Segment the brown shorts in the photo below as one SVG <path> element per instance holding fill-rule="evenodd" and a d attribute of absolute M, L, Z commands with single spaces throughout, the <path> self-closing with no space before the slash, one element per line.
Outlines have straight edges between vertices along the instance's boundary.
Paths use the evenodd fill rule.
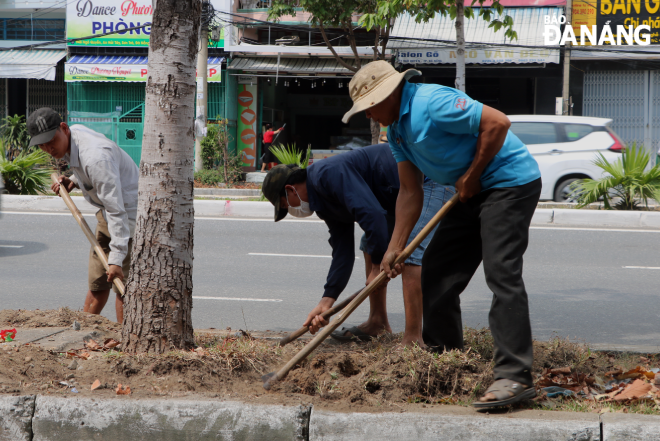
<path fill-rule="evenodd" d="M 89 290 L 94 291 L 109 290 L 111 287 L 117 293 L 119 293 L 117 289 L 112 282 L 107 282 L 107 275 L 103 264 L 92 247 L 90 251 L 89 266 L 88 272 Z M 111 239 L 107 223 L 104 218 L 101 211 L 96 212 L 97 224 L 95 234 L 96 238 L 104 252 L 107 258 L 110 252 L 109 246 Z M 132 246 L 132 239 L 130 239 L 128 245 L 128 253 L 122 264 L 122 270 L 126 281 L 128 278 L 130 265 Z"/>

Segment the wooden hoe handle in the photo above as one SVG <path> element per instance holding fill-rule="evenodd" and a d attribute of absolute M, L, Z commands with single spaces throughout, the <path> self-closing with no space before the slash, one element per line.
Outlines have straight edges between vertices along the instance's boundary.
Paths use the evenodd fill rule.
<path fill-rule="evenodd" d="M 104 252 L 83 216 L 73 201 L 64 185 L 60 185 L 60 195 L 83 231 L 102 263 L 107 272 L 109 270 L 109 266 Z M 113 282 L 122 296 L 124 296 L 125 290 L 124 283 L 118 278 L 114 278 Z M 57 173 L 50 174 L 53 182 L 60 184 Z"/>
<path fill-rule="evenodd" d="M 322 313 L 321 316 L 326 319 L 332 316 L 346 307 L 363 289 L 362 288 L 341 302 L 335 305 L 331 308 Z M 304 326 L 284 337 L 279 341 L 279 345 L 283 346 L 295 340 L 309 331 L 309 326 Z"/>
<path fill-rule="evenodd" d="M 321 344 L 330 334 L 336 330 L 357 307 L 383 282 L 388 279 L 385 272 L 381 271 L 379 275 L 354 298 L 336 317 L 329 325 L 324 328 L 302 349 L 287 363 L 276 373 L 269 374 L 263 377 L 264 382 L 263 386 L 266 390 L 270 389 L 271 385 L 285 377 L 292 368 L 303 360 Z M 439 223 L 446 214 L 459 200 L 457 192 L 438 212 L 427 224 L 414 239 L 395 260 L 395 264 L 399 264 L 405 261 L 427 236 Z"/>

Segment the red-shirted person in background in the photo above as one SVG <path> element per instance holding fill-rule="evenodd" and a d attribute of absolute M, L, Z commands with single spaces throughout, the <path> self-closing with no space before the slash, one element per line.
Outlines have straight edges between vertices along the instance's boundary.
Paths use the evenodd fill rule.
<path fill-rule="evenodd" d="M 284 127 L 274 131 L 271 124 L 266 124 L 265 126 L 266 130 L 263 134 L 263 149 L 262 147 L 263 154 L 261 158 L 262 162 L 262 167 L 261 172 L 266 172 L 266 168 L 269 163 L 273 162 L 277 163 L 277 159 L 270 150 L 274 137 L 274 136 L 282 131 Z"/>

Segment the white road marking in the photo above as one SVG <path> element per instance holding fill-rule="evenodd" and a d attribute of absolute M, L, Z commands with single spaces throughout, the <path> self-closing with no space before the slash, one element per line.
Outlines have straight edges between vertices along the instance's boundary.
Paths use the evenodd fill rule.
<path fill-rule="evenodd" d="M 634 266 L 623 266 L 623 268 L 634 269 L 645 269 L 660 270 L 660 267 L 652 267 Z"/>
<path fill-rule="evenodd" d="M 245 298 L 241 298 L 221 297 L 199 296 L 192 296 L 193 299 L 198 299 L 219 300 L 240 301 L 244 301 L 267 302 L 282 302 L 282 299 L 265 299 Z"/>
<path fill-rule="evenodd" d="M 643 233 L 660 233 L 660 229 L 626 229 L 578 227 L 546 226 L 531 226 L 530 229 L 537 230 L 551 230 L 582 231 L 624 232 Z M 263 218 L 247 218 L 221 217 L 205 217 L 195 217 L 195 220 L 211 220 L 234 221 L 261 222 L 273 222 L 272 218 L 265 219 Z M 48 215 L 71 216 L 71 213 L 61 212 L 32 212 L 0 211 L 1 214 L 36 215 Z M 279 222 L 312 223 L 324 223 L 323 220 L 284 219 Z M 87 217 L 95 217 L 95 214 L 84 213 L 83 215 Z"/>
<path fill-rule="evenodd" d="M 598 228 L 590 228 L 564 227 L 559 227 L 561 226 L 553 227 L 537 227 L 533 226 L 529 229 L 546 230 L 558 230 L 581 231 L 592 231 L 615 232 L 623 232 L 646 233 L 660 233 L 660 229 L 656 230 L 650 230 L 628 229 L 620 229 Z"/>
<path fill-rule="evenodd" d="M 323 258 L 332 258 L 332 256 L 328 255 L 315 255 L 293 254 L 282 254 L 260 253 L 248 253 L 248 255 L 259 256 L 263 256 L 286 257 L 300 257 Z M 356 256 L 355 259 L 359 261 L 359 257 Z"/>
<path fill-rule="evenodd" d="M 0 248 L 22 248 L 25 246 L 21 245 L 0 245 Z"/>

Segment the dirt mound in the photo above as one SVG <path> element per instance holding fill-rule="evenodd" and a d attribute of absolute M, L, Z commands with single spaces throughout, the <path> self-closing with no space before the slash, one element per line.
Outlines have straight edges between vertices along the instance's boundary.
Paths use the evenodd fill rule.
<path fill-rule="evenodd" d="M 12 347 L 13 343 L 0 343 L 0 393 L 27 394 L 47 394 L 108 397 L 117 397 L 117 385 L 130 386 L 132 397 L 183 396 L 191 394 L 270 403 L 312 403 L 316 406 L 336 410 L 357 410 L 407 409 L 447 403 L 467 405 L 480 395 L 492 381 L 493 342 L 489 330 L 465 328 L 465 350 L 433 354 L 419 348 L 402 348 L 399 335 L 383 336 L 369 343 L 340 344 L 332 341 L 325 342 L 306 360 L 294 368 L 284 380 L 274 384 L 270 392 L 263 390 L 261 376 L 276 370 L 302 348 L 305 343 L 295 342 L 281 349 L 273 340 L 255 339 L 244 333 L 221 336 L 205 333 L 194 336 L 198 348 L 188 351 L 176 351 L 160 355 L 121 353 L 119 347 L 94 350 L 88 346 L 77 351 L 51 352 L 34 345 Z M 535 343 L 534 379 L 541 381 L 551 371 L 581 373 L 574 378 L 606 376 L 608 371 L 632 369 L 641 361 L 650 367 L 660 364 L 660 356 L 647 354 L 612 354 L 590 351 L 587 346 L 560 339 Z M 87 326 L 119 327 L 102 317 L 63 309 L 55 311 L 0 311 L 2 323 L 15 325 L 68 326 L 75 319 Z M 549 401 L 538 386 L 541 398 L 520 407 L 555 408 L 565 410 L 601 411 L 608 405 L 593 401 L 580 407 L 586 399 L 576 397 Z M 639 404 L 629 411 L 658 413 L 655 404 Z"/>
<path fill-rule="evenodd" d="M 121 331 L 120 325 L 102 316 L 73 310 L 65 307 L 55 310 L 0 310 L 0 327 L 24 327 L 31 328 L 54 327 L 64 327 L 71 326 L 75 320 L 79 322 L 83 327 L 91 327 L 95 325 L 99 325 L 109 330 L 116 330 Z"/>

